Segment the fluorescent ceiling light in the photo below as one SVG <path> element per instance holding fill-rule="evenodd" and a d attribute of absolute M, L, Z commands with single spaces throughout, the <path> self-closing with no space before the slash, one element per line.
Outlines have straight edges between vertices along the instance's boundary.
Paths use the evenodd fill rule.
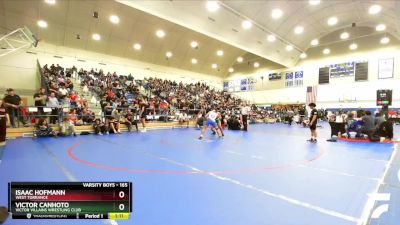
<path fill-rule="evenodd" d="M 120 21 L 118 16 L 114 15 L 111 15 L 109 18 L 111 22 L 115 24 L 119 23 L 119 21 Z"/>
<path fill-rule="evenodd" d="M 163 38 L 165 36 L 165 32 L 163 30 L 159 30 L 156 32 L 156 36 L 160 38 Z"/>
<path fill-rule="evenodd" d="M 294 30 L 295 34 L 299 34 L 303 33 L 304 29 L 304 27 L 302 26 L 296 26 Z"/>
<path fill-rule="evenodd" d="M 56 3 L 56 0 L 45 0 L 45 3 L 53 5 Z"/>
<path fill-rule="evenodd" d="M 349 33 L 348 32 L 345 32 L 341 33 L 340 37 L 341 39 L 345 39 L 349 38 Z"/>
<path fill-rule="evenodd" d="M 37 23 L 38 26 L 42 28 L 46 28 L 48 26 L 47 22 L 43 20 L 39 20 Z"/>
<path fill-rule="evenodd" d="M 206 3 L 206 7 L 208 11 L 213 12 L 217 11 L 220 7 L 218 1 L 207 1 Z"/>
<path fill-rule="evenodd" d="M 311 41 L 311 45 L 314 46 L 315 46 L 319 44 L 319 40 L 318 39 L 314 39 Z"/>
<path fill-rule="evenodd" d="M 376 31 L 382 31 L 386 30 L 386 25 L 384 24 L 380 24 L 376 26 Z"/>
<path fill-rule="evenodd" d="M 245 29 L 250 29 L 252 26 L 252 22 L 248 20 L 244 20 L 242 23 L 242 27 Z"/>
<path fill-rule="evenodd" d="M 356 50 L 358 47 L 359 46 L 355 43 L 352 43 L 349 47 L 350 50 Z"/>
<path fill-rule="evenodd" d="M 101 36 L 98 34 L 96 33 L 92 35 L 92 38 L 97 41 L 101 39 Z"/>
<path fill-rule="evenodd" d="M 333 26 L 337 24 L 338 20 L 337 17 L 331 17 L 327 20 L 327 24 L 330 26 Z"/>
<path fill-rule="evenodd" d="M 192 48 L 197 48 L 198 46 L 198 42 L 194 41 L 192 41 L 190 45 L 191 45 Z"/>
<path fill-rule="evenodd" d="M 323 51 L 323 54 L 328 55 L 326 54 L 330 54 L 330 49 L 329 48 L 325 48 Z"/>
<path fill-rule="evenodd" d="M 274 19 L 279 19 L 281 16 L 282 18 L 283 12 L 282 10 L 277 8 L 278 9 L 273 9 L 271 13 L 271 17 Z"/>
<path fill-rule="evenodd" d="M 319 5 L 321 1 L 319 0 L 309 0 L 309 4 L 315 6 L 315 5 Z"/>
<path fill-rule="evenodd" d="M 381 44 L 388 44 L 390 41 L 391 40 L 387 37 L 383 37 L 380 41 Z"/>
<path fill-rule="evenodd" d="M 134 49 L 136 50 L 140 50 L 141 48 L 141 44 L 137 43 L 136 42 L 133 46 Z"/>
<path fill-rule="evenodd" d="M 267 39 L 269 42 L 273 42 L 277 39 L 276 38 L 275 36 L 271 34 L 272 35 L 268 35 Z"/>
<path fill-rule="evenodd" d="M 377 5 L 374 5 L 370 6 L 369 10 L 369 14 L 377 14 L 381 11 L 382 7 L 381 6 L 376 4 Z"/>

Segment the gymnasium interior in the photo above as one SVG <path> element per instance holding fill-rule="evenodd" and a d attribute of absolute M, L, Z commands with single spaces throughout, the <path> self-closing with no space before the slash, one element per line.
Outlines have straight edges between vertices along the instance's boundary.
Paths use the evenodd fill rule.
<path fill-rule="evenodd" d="M 69 224 L 114 225 L 399 225 L 400 217 L 400 1 L 396 0 L 95 0 L 0 0 L 0 224 L 9 225 Z"/>

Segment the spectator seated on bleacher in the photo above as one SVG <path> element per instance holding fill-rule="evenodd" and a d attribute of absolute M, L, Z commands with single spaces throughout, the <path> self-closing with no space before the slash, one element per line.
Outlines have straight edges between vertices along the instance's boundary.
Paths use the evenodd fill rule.
<path fill-rule="evenodd" d="M 78 126 L 83 125 L 83 121 L 82 120 L 78 115 L 77 112 L 76 114 L 77 109 L 73 109 L 75 108 L 71 109 L 69 115 L 68 113 L 68 117 L 67 117 L 72 124 L 76 126 Z"/>
<path fill-rule="evenodd" d="M 127 127 L 129 132 L 133 131 L 132 130 L 132 125 L 134 125 L 136 129 L 136 131 L 139 131 L 138 127 L 138 123 L 137 123 L 139 119 L 138 116 L 137 116 L 133 113 L 131 109 L 126 109 L 125 113 L 123 117 L 124 123 Z"/>
<path fill-rule="evenodd" d="M 42 118 L 40 118 L 38 123 L 35 128 L 35 135 L 38 137 L 56 137 L 58 133 L 57 132 L 53 130 L 53 128 L 49 126 L 46 119 Z"/>
<path fill-rule="evenodd" d="M 383 117 L 382 116 L 380 112 L 377 112 L 375 115 L 374 124 L 376 129 L 378 129 L 383 122 L 385 122 L 385 118 Z"/>
<path fill-rule="evenodd" d="M 239 130 L 241 129 L 241 125 L 238 117 L 236 116 L 232 116 L 227 120 L 228 130 Z"/>
<path fill-rule="evenodd" d="M 109 133 L 120 134 L 121 134 L 120 128 L 120 124 L 119 120 L 117 120 L 112 116 L 107 120 L 108 122 L 108 124 L 107 125 L 109 129 Z"/>
<path fill-rule="evenodd" d="M 371 111 L 366 111 L 364 116 L 361 118 L 363 123 L 362 132 L 365 134 L 370 135 L 374 133 L 375 129 L 375 123 L 373 117 L 371 115 Z"/>
<path fill-rule="evenodd" d="M 81 119 L 84 125 L 85 124 L 91 124 L 95 118 L 95 113 L 91 111 L 85 107 L 85 108 L 82 109 L 81 115 Z"/>
<path fill-rule="evenodd" d="M 105 124 L 98 118 L 94 120 L 93 125 L 94 133 L 100 135 L 107 134 L 109 133 L 107 128 Z"/>
<path fill-rule="evenodd" d="M 185 110 L 180 112 L 179 112 L 176 114 L 178 119 L 179 124 L 181 125 L 186 124 L 187 127 L 189 127 L 189 117 L 186 111 Z"/>
<path fill-rule="evenodd" d="M 63 121 L 60 125 L 60 136 L 72 136 L 70 135 L 76 136 L 76 132 L 74 123 L 73 122 L 69 117 L 65 117 Z"/>
<path fill-rule="evenodd" d="M 376 131 L 376 135 L 380 137 L 384 137 L 385 139 L 389 139 L 389 140 L 393 139 L 393 122 L 389 121 L 383 121 L 379 126 Z"/>

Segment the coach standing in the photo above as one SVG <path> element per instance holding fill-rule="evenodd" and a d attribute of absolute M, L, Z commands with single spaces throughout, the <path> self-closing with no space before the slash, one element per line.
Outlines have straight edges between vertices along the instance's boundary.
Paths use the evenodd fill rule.
<path fill-rule="evenodd" d="M 249 106 L 248 107 L 246 103 L 242 103 L 241 106 L 240 113 L 241 119 L 240 117 L 241 121 L 241 122 L 243 126 L 243 130 L 246 131 L 247 131 L 248 123 L 248 116 L 251 110 Z"/>
<path fill-rule="evenodd" d="M 25 125 L 25 121 L 24 121 L 22 116 L 20 107 L 22 103 L 21 97 L 15 94 L 13 89 L 12 88 L 8 88 L 10 89 L 7 89 L 8 94 L 4 97 L 4 103 L 6 107 L 8 115 L 9 115 L 10 119 L 10 123 L 13 128 L 15 128 L 15 117 L 23 123 L 23 125 Z"/>

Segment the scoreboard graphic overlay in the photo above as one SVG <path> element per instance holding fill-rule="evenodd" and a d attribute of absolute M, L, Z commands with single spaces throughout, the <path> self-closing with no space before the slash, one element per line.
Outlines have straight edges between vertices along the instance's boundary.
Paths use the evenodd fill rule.
<path fill-rule="evenodd" d="M 9 185 L 9 211 L 12 215 L 12 219 L 129 219 L 132 208 L 132 182 L 11 182 Z"/>

